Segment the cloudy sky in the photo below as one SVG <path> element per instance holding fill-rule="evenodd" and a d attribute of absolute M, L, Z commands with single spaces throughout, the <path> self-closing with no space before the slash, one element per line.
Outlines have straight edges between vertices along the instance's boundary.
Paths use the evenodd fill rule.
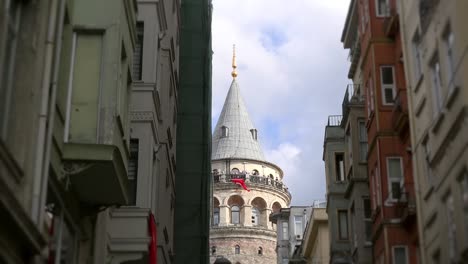
<path fill-rule="evenodd" d="M 349 82 L 347 75 L 349 64 L 347 60 L 347 51 L 343 49 L 340 38 L 350 0 L 298 0 L 290 1 L 268 0 L 213 0 L 213 129 L 217 121 L 232 79 L 231 74 L 232 45 L 236 44 L 238 71 L 238 82 L 252 120 L 259 132 L 259 138 L 267 159 L 281 167 L 285 173 L 285 181 L 293 195 L 292 205 L 311 205 L 314 200 L 325 198 L 325 183 L 324 164 L 322 160 L 324 131 L 328 115 L 341 114 L 341 104 L 346 86 Z"/>

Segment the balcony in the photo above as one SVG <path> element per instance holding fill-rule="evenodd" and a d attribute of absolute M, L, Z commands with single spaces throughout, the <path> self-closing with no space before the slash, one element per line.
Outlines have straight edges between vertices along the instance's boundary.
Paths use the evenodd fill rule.
<path fill-rule="evenodd" d="M 395 37 L 396 33 L 398 32 L 399 26 L 399 15 L 396 6 L 389 7 L 388 16 L 384 18 L 383 25 L 384 32 L 387 37 L 391 38 Z"/>
<path fill-rule="evenodd" d="M 290 196 L 290 194 L 287 187 L 284 183 L 274 179 L 265 176 L 245 174 L 212 174 L 213 178 L 213 182 L 216 184 L 233 184 L 230 179 L 243 179 L 248 187 L 253 186 L 263 187 L 262 186 L 271 188 L 285 192 Z"/>
<path fill-rule="evenodd" d="M 392 118 L 391 116 L 393 129 L 397 132 L 399 136 L 403 138 L 407 133 L 409 129 L 408 107 L 406 95 L 406 91 L 402 89 L 399 89 L 396 96 L 394 100 L 394 103 L 392 111 Z"/>
<path fill-rule="evenodd" d="M 360 60 L 361 51 L 360 38 L 358 37 L 357 36 L 355 41 L 354 41 L 352 46 L 349 51 L 348 59 L 350 62 L 351 63 L 350 68 L 348 74 L 348 78 L 353 79 L 355 73 L 358 66 L 359 58 Z"/>
<path fill-rule="evenodd" d="M 414 194 L 411 193 L 407 191 L 402 190 L 402 192 L 397 197 L 397 201 L 395 207 L 396 207 L 396 211 L 397 217 L 401 219 L 402 222 L 406 222 L 408 221 L 415 220 L 416 212 L 416 206 Z M 405 186 L 408 187 L 410 186 Z"/>
<path fill-rule="evenodd" d="M 92 205 L 124 205 L 128 203 L 127 186 L 127 173 L 126 168 L 122 154 L 116 146 L 101 144 L 89 144 L 65 143 L 63 150 L 63 157 L 64 163 L 63 168 L 65 173 L 69 175 L 71 186 L 77 194 L 81 202 Z"/>
<path fill-rule="evenodd" d="M 349 112 L 349 105 L 352 104 L 363 104 L 364 102 L 364 97 L 362 93 L 360 84 L 348 84 L 346 88 L 346 91 L 343 99 L 342 106 L 343 120 L 346 120 Z"/>

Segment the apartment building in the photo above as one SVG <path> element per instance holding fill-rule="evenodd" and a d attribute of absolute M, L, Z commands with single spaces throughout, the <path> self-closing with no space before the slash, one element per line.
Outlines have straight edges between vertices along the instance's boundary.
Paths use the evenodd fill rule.
<path fill-rule="evenodd" d="M 345 197 L 346 190 L 348 185 L 345 173 L 345 133 L 342 124 L 342 115 L 328 116 L 328 122 L 325 131 L 323 154 L 323 160 L 325 164 L 326 188 L 327 203 L 326 210 L 328 216 L 330 241 L 330 263 L 348 263 L 352 262 L 351 253 L 349 222 L 349 216 L 348 212 L 349 202 Z"/>
<path fill-rule="evenodd" d="M 277 259 L 277 264 L 292 263 L 297 263 L 292 258 L 300 258 L 300 248 L 303 241 L 304 230 L 309 220 L 312 210 L 312 206 L 292 206 L 288 208 L 282 208 L 278 211 L 271 214 L 269 218 L 272 223 L 276 225 L 277 237 L 277 243 L 276 247 Z"/>
<path fill-rule="evenodd" d="M 175 229 L 176 157 L 188 152 L 198 158 L 200 169 L 195 174 L 202 178 L 209 173 L 210 157 L 211 62 L 210 29 L 211 7 L 207 0 L 204 6 L 186 4 L 183 8 L 179 1 L 87 0 L 15 1 L 5 1 L 0 8 L 0 54 L 1 66 L 0 107 L 0 210 L 4 219 L 0 232 L 0 263 L 171 263 L 175 263 Z M 208 260 L 208 207 L 203 208 L 209 199 L 208 192 L 198 198 L 197 210 L 206 210 L 198 218 L 198 226 L 206 225 L 206 233 L 199 229 L 195 231 L 200 246 L 196 249 L 202 264 Z M 205 14 L 205 19 L 200 27 L 202 31 L 189 27 L 182 33 L 181 23 L 191 23 L 183 19 L 182 12 Z M 176 168 L 184 173 L 180 178 L 186 181 L 187 171 L 193 169 L 193 164 L 181 163 Z M 193 38 L 199 38 L 199 60 L 192 55 Z M 199 127 L 186 126 L 193 123 L 187 117 L 200 118 Z M 205 147 L 188 151 L 187 146 L 193 143 Z M 187 90 L 202 96 L 198 100 L 187 94 Z M 184 45 L 184 56 L 179 55 L 179 47 Z M 200 70 L 200 75 L 192 75 L 193 69 Z M 189 199 L 182 193 L 180 201 Z M 185 71 L 179 70 L 179 63 L 184 66 Z M 183 257 L 185 249 L 183 245 L 180 251 Z M 209 185 L 206 179 L 204 187 L 208 190 Z"/>
<path fill-rule="evenodd" d="M 467 20 L 465 15 L 468 5 L 466 1 L 455 0 L 453 1 L 399 1 L 400 9 L 399 20 L 401 29 L 408 97 L 408 108 L 411 131 L 411 150 L 414 170 L 420 239 L 420 263 L 468 263 L 468 129 L 467 116 L 468 94 L 468 60 L 467 56 L 468 42 Z"/>
<path fill-rule="evenodd" d="M 372 212 L 371 219 L 373 223 L 372 234 L 372 254 L 374 263 L 415 263 L 419 260 L 417 252 L 419 245 L 416 218 L 415 199 L 408 115 L 406 88 L 400 30 L 398 19 L 398 7 L 395 0 L 357 0 L 351 2 L 348 14 L 349 19 L 344 27 L 355 32 L 349 32 L 350 36 L 355 33 L 353 40 L 346 43 L 345 48 L 349 48 L 352 55 L 349 78 L 359 79 L 366 98 L 365 105 L 365 121 L 368 138 L 367 172 L 369 176 L 370 196 Z"/>
<path fill-rule="evenodd" d="M 330 263 L 330 249 L 328 221 L 328 216 L 326 212 L 326 204 L 323 202 L 313 206 L 308 222 L 304 231 L 303 240 L 300 249 L 300 254 L 302 258 L 302 263 L 311 264 L 326 264 Z"/>

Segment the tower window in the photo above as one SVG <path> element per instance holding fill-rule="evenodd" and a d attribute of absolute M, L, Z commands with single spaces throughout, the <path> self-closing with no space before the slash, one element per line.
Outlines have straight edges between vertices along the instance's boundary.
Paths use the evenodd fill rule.
<path fill-rule="evenodd" d="M 258 255 L 263 255 L 263 249 L 264 248 L 260 247 L 258 249 Z"/>
<path fill-rule="evenodd" d="M 229 135 L 229 128 L 225 126 L 222 126 L 221 129 L 221 137 L 228 137 Z"/>
<path fill-rule="evenodd" d="M 258 226 L 259 224 L 259 217 L 260 213 L 258 209 L 256 207 L 252 207 L 252 225 L 254 226 Z"/>
<path fill-rule="evenodd" d="M 255 129 L 250 129 L 251 134 L 253 139 L 256 140 L 257 140 L 257 130 Z"/>
<path fill-rule="evenodd" d="M 216 246 L 212 246 L 211 249 L 212 256 L 213 255 L 217 254 L 216 253 Z"/>
<path fill-rule="evenodd" d="M 237 245 L 235 247 L 235 254 L 240 254 L 240 247 L 241 246 Z"/>
<path fill-rule="evenodd" d="M 239 224 L 240 222 L 240 210 L 239 206 L 236 205 L 231 207 L 231 223 L 234 224 Z"/>

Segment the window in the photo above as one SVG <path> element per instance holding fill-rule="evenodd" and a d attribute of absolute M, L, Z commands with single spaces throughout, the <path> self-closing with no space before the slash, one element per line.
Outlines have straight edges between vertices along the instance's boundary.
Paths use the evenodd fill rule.
<path fill-rule="evenodd" d="M 408 263 L 408 259 L 407 250 L 406 246 L 397 246 L 393 247 L 393 264 L 404 264 Z"/>
<path fill-rule="evenodd" d="M 251 129 L 250 131 L 253 139 L 256 140 L 257 140 L 257 130 L 255 129 Z"/>
<path fill-rule="evenodd" d="M 372 215 L 371 206 L 371 202 L 369 198 L 368 197 L 364 197 L 363 200 L 364 213 L 365 233 L 366 241 L 371 242 L 372 240 L 372 221 L 371 217 Z"/>
<path fill-rule="evenodd" d="M 212 246 L 211 249 L 212 256 L 213 255 L 217 254 L 216 253 L 216 249 L 217 250 L 216 246 Z"/>
<path fill-rule="evenodd" d="M 133 74 L 134 80 L 142 80 L 142 70 L 143 48 L 143 44 L 144 28 L 144 24 L 141 20 L 136 23 L 136 40 L 134 52 L 133 57 Z"/>
<path fill-rule="evenodd" d="M 253 175 L 259 175 L 259 174 L 258 170 L 254 169 L 252 172 Z"/>
<path fill-rule="evenodd" d="M 213 213 L 213 223 L 215 226 L 219 225 L 220 215 L 220 209 L 219 207 L 215 207 Z"/>
<path fill-rule="evenodd" d="M 254 226 L 258 226 L 259 224 L 259 217 L 260 213 L 258 209 L 256 207 L 252 207 L 252 225 Z"/>
<path fill-rule="evenodd" d="M 240 254 L 240 247 L 241 246 L 237 245 L 235 247 L 235 254 Z"/>
<path fill-rule="evenodd" d="M 344 169 L 344 154 L 342 153 L 335 153 L 335 165 L 336 181 L 340 182 L 345 180 Z"/>
<path fill-rule="evenodd" d="M 454 35 L 450 27 L 447 27 L 447 28 L 444 34 L 444 41 L 446 53 L 447 71 L 447 82 L 449 83 L 450 89 L 451 90 L 453 86 L 453 79 L 455 70 L 454 51 Z"/>
<path fill-rule="evenodd" d="M 457 254 L 456 231 L 455 214 L 454 202 L 453 197 L 451 193 L 449 193 L 445 198 L 445 204 L 447 219 L 447 231 L 449 258 L 452 261 L 449 263 L 454 263 L 456 262 Z"/>
<path fill-rule="evenodd" d="M 433 112 L 434 116 L 436 116 L 441 112 L 442 108 L 442 91 L 441 76 L 439 60 L 438 60 L 437 56 L 435 56 L 432 62 L 431 68 L 432 74 L 432 86 L 433 108 Z"/>
<path fill-rule="evenodd" d="M 294 215 L 295 232 L 296 237 L 301 237 L 303 232 L 303 216 L 301 215 L 296 215 L 295 217 Z"/>
<path fill-rule="evenodd" d="M 351 132 L 350 130 L 351 130 L 349 126 L 347 130 L 346 129 L 346 134 L 347 148 L 348 156 L 347 163 L 350 168 L 352 167 L 353 163 L 353 144 Z"/>
<path fill-rule="evenodd" d="M 136 205 L 137 188 L 138 168 L 138 162 L 139 144 L 139 140 L 137 139 L 130 139 L 130 155 L 128 165 L 128 191 L 127 189 L 129 200 L 129 205 Z"/>
<path fill-rule="evenodd" d="M 468 172 L 464 171 L 466 172 L 464 173 L 461 186 L 462 186 L 462 193 L 464 217 L 465 229 L 465 237 L 468 241 Z"/>
<path fill-rule="evenodd" d="M 389 182 L 389 198 L 392 200 L 400 199 L 401 195 L 401 187 L 404 181 L 402 163 L 402 161 L 401 157 L 388 157 L 387 160 L 387 170 Z"/>
<path fill-rule="evenodd" d="M 239 206 L 235 205 L 231 207 L 231 223 L 234 224 L 239 224 L 240 222 L 240 210 Z"/>
<path fill-rule="evenodd" d="M 342 240 L 348 240 L 348 218 L 347 211 L 345 210 L 338 210 L 338 222 L 339 226 L 338 227 L 338 231 L 339 239 Z"/>
<path fill-rule="evenodd" d="M 260 247 L 258 249 L 258 255 L 263 255 L 263 249 L 264 248 Z"/>
<path fill-rule="evenodd" d="M 231 171 L 231 174 L 239 174 L 240 172 L 241 171 L 237 168 L 233 168 Z"/>
<path fill-rule="evenodd" d="M 372 78 L 369 78 L 367 86 L 367 95 L 369 96 L 366 96 L 367 102 L 367 114 L 369 118 L 371 115 L 374 111 L 374 91 L 373 82 Z"/>
<path fill-rule="evenodd" d="M 9 118 L 9 113 L 11 105 L 13 88 L 12 88 L 15 64 L 16 51 L 21 15 L 21 5 L 22 1 L 13 0 L 13 1 L 6 2 L 6 8 L 1 12 L 7 16 L 2 18 L 2 22 L 6 22 L 6 32 L 1 32 L 3 33 L 0 37 L 1 42 L 7 41 L 4 44 L 0 43 L 0 47 L 4 45 L 4 50 L 0 50 L 0 63 L 1 67 L 0 78 L 0 138 L 7 138 L 7 129 Z"/>
<path fill-rule="evenodd" d="M 222 126 L 221 129 L 221 137 L 228 137 L 229 135 L 229 128 L 225 126 Z"/>
<path fill-rule="evenodd" d="M 288 222 L 284 221 L 283 220 L 281 227 L 282 225 L 282 239 L 285 240 L 289 240 L 289 231 L 288 233 L 289 229 Z"/>
<path fill-rule="evenodd" d="M 431 152 L 429 142 L 427 136 L 422 143 L 423 149 L 424 149 L 425 165 L 426 178 L 429 185 L 433 185 L 434 183 L 434 179 L 432 169 L 430 165 L 430 158 Z"/>
<path fill-rule="evenodd" d="M 389 8 L 389 4 L 388 0 L 376 0 L 376 13 L 377 17 L 382 17 L 389 16 L 390 12 Z"/>
<path fill-rule="evenodd" d="M 421 57 L 421 49 L 420 47 L 421 43 L 419 32 L 416 32 L 414 36 L 412 41 L 412 45 L 414 60 L 414 75 L 416 82 L 421 77 L 422 73 L 422 66 L 421 62 L 422 58 Z"/>
<path fill-rule="evenodd" d="M 380 69 L 381 78 L 382 100 L 383 105 L 389 105 L 394 103 L 395 93 L 394 67 L 392 66 L 381 66 Z"/>
<path fill-rule="evenodd" d="M 368 143 L 367 140 L 367 130 L 366 126 L 365 121 L 358 121 L 359 137 L 359 157 L 361 162 L 366 162 L 367 160 Z"/>

